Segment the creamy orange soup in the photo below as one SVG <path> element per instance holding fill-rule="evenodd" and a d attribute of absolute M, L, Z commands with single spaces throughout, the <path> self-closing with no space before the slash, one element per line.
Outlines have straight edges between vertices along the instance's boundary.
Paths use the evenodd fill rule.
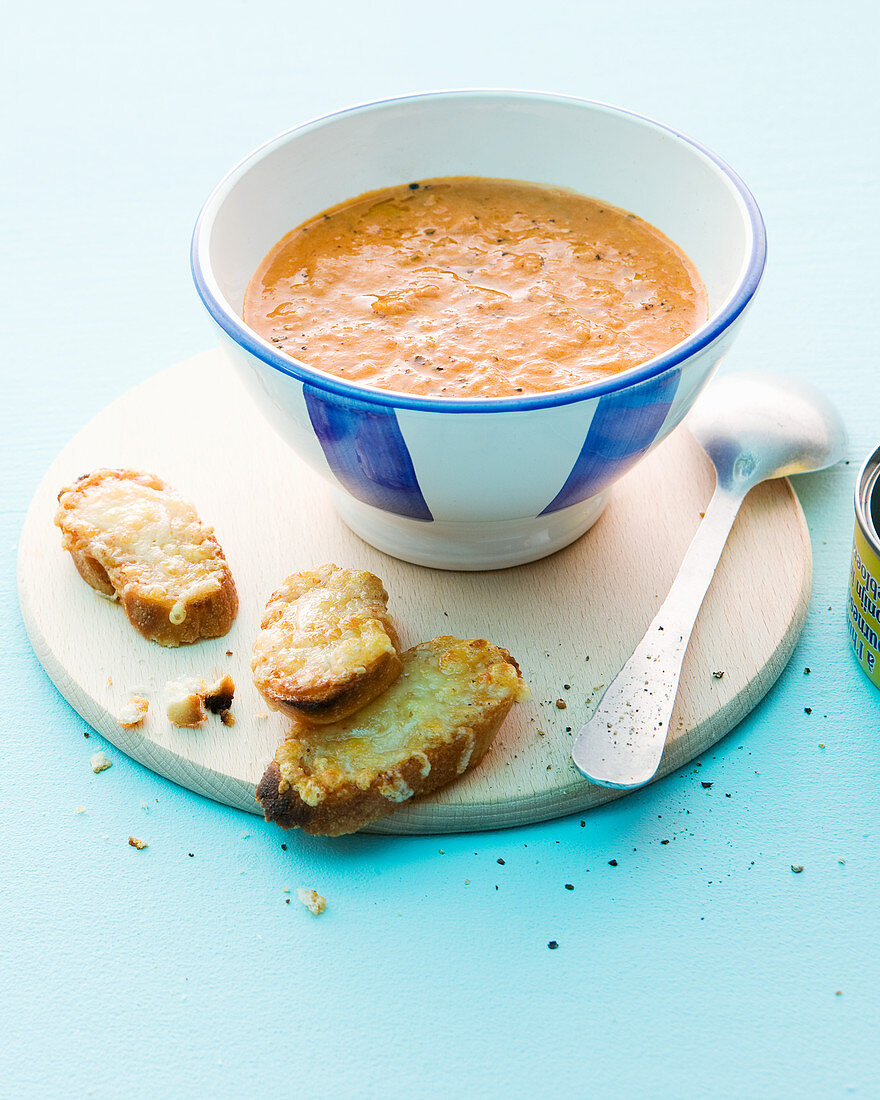
<path fill-rule="evenodd" d="M 570 191 L 507 180 L 448 177 L 369 193 L 324 213 L 293 230 L 270 251 L 249 283 L 242 312 L 246 323 L 277 348 L 309 366 L 350 381 L 413 394 L 459 397 L 495 397 L 538 393 L 575 387 L 639 365 L 683 340 L 706 319 L 706 295 L 698 273 L 682 250 L 650 224 L 627 212 Z"/>

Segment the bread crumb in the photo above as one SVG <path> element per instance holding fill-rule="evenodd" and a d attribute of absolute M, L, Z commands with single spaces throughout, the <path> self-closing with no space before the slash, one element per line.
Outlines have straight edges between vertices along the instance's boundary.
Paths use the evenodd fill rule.
<path fill-rule="evenodd" d="M 118 724 L 124 728 L 132 728 L 138 726 L 146 716 L 149 706 L 148 700 L 140 695 L 133 695 L 120 710 L 117 716 Z"/>
<path fill-rule="evenodd" d="M 236 721 L 229 711 L 234 696 L 235 686 L 231 676 L 226 674 L 213 686 L 207 686 L 204 680 L 192 676 L 166 682 L 164 694 L 166 715 L 172 724 L 185 728 L 200 728 L 207 719 L 208 712 L 219 714 L 224 725 L 231 726 Z"/>
<path fill-rule="evenodd" d="M 99 773 L 111 767 L 113 762 L 101 751 L 92 755 L 90 759 L 90 765 L 94 773 Z"/>
<path fill-rule="evenodd" d="M 206 721 L 207 717 L 204 700 L 207 689 L 204 681 L 194 678 L 183 678 L 179 680 L 173 680 L 166 683 L 164 695 L 166 715 L 171 723 L 181 728 L 198 728 Z"/>
<path fill-rule="evenodd" d="M 228 711 L 232 704 L 235 690 L 235 683 L 230 675 L 226 674 L 213 686 L 207 690 L 204 696 L 204 704 L 211 713 L 218 714 Z"/>
<path fill-rule="evenodd" d="M 567 707 L 566 701 L 560 698 L 556 700 L 555 705 L 557 709 L 566 709 Z"/>
<path fill-rule="evenodd" d="M 107 676 L 106 686 L 110 687 L 113 685 L 113 681 L 111 676 Z"/>
<path fill-rule="evenodd" d="M 79 814 L 85 812 L 85 807 L 81 805 L 76 807 L 76 813 Z"/>
<path fill-rule="evenodd" d="M 128 844 L 132 847 L 138 850 L 142 850 L 148 847 L 148 843 L 141 839 L 129 835 Z"/>
<path fill-rule="evenodd" d="M 296 892 L 299 901 L 311 911 L 315 916 L 320 914 L 326 909 L 326 899 L 320 895 L 313 889 L 299 888 Z"/>
<path fill-rule="evenodd" d="M 148 803 L 144 800 L 140 800 L 140 807 L 144 812 L 149 813 L 150 808 Z"/>

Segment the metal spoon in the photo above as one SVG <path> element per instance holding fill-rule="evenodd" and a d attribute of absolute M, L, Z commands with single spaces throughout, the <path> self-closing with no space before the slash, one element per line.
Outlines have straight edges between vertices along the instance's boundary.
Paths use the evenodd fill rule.
<path fill-rule="evenodd" d="M 745 372 L 715 380 L 701 397 L 686 422 L 716 468 L 717 487 L 667 597 L 636 650 L 607 689 L 591 719 L 579 730 L 571 756 L 577 769 L 594 784 L 629 790 L 653 779 L 662 757 L 686 649 L 700 608 L 741 503 L 751 488 L 764 480 L 817 470 L 834 464 L 844 453 L 847 432 L 837 411 L 824 396 L 809 384 L 770 374 Z"/>

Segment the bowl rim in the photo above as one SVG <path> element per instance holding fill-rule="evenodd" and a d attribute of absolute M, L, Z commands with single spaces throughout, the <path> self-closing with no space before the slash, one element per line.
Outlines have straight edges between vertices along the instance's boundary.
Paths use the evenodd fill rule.
<path fill-rule="evenodd" d="M 637 112 L 581 97 L 520 89 L 486 88 L 460 88 L 381 98 L 324 114 L 286 130 L 251 151 L 226 173 L 210 194 L 198 215 L 191 241 L 191 271 L 198 294 L 212 318 L 231 340 L 268 366 L 307 385 L 357 402 L 428 412 L 506 412 L 544 409 L 596 398 L 637 385 L 660 376 L 701 351 L 720 338 L 746 308 L 758 288 L 766 261 L 766 230 L 757 202 L 746 184 L 725 161 L 703 145 L 675 129 Z M 208 248 L 215 217 L 232 187 L 259 161 L 300 134 L 332 123 L 337 119 L 403 103 L 470 97 L 525 100 L 574 104 L 625 117 L 665 133 L 695 150 L 718 168 L 742 199 L 752 240 L 747 262 L 723 306 L 689 337 L 648 361 L 605 378 L 575 387 L 536 394 L 490 398 L 464 398 L 407 394 L 362 383 L 349 382 L 283 354 L 255 333 L 229 308 L 211 268 Z"/>

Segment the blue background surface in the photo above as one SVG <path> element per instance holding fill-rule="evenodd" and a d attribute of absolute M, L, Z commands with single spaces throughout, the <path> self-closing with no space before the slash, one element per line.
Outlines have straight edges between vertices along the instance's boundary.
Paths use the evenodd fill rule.
<path fill-rule="evenodd" d="M 5 1096 L 183 1096 L 814 1097 L 878 1096 L 878 796 L 880 697 L 848 653 L 844 613 L 856 467 L 880 440 L 878 384 L 878 18 L 876 4 L 645 2 L 606 4 L 447 1 L 443 4 L 156 1 L 149 5 L 50 2 L 4 15 L 2 216 L 3 426 L 0 850 L 0 1092 Z M 32 493 L 53 456 L 101 407 L 151 374 L 210 345 L 212 337 L 188 275 L 188 238 L 202 200 L 231 164 L 270 135 L 308 118 L 359 101 L 436 87 L 525 86 L 606 100 L 665 121 L 725 156 L 754 190 L 769 226 L 770 259 L 763 286 L 726 367 L 789 369 L 823 386 L 842 408 L 851 433 L 850 463 L 797 483 L 813 537 L 815 582 L 807 624 L 789 667 L 760 708 L 699 763 L 653 787 L 580 818 L 492 834 L 435 838 L 311 838 L 282 832 L 168 784 L 102 742 L 56 693 L 29 649 L 14 594 L 16 541 Z M 286 897 L 283 887 L 314 886 L 329 898 L 320 919 Z M 114 767 L 94 776 L 88 757 L 104 747 Z M 142 853 L 126 845 L 131 832 L 150 841 Z"/>

